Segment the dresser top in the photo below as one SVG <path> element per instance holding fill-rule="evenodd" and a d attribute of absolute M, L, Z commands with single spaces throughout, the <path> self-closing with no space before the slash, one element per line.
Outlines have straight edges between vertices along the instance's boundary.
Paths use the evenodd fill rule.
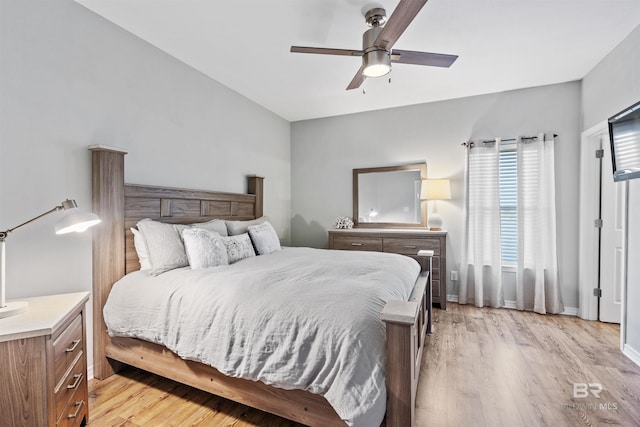
<path fill-rule="evenodd" d="M 9 317 L 0 319 L 0 342 L 3 342 L 52 334 L 70 315 L 74 311 L 86 303 L 89 297 L 89 292 L 72 293 L 19 299 L 19 301 L 25 301 L 30 304 L 25 312 Z"/>
<path fill-rule="evenodd" d="M 356 234 L 360 233 L 369 234 L 402 234 L 413 235 L 436 236 L 447 236 L 447 230 L 435 231 L 431 231 L 425 228 L 368 228 L 360 227 L 362 228 L 340 229 L 329 229 L 329 233 L 343 233 Z"/>

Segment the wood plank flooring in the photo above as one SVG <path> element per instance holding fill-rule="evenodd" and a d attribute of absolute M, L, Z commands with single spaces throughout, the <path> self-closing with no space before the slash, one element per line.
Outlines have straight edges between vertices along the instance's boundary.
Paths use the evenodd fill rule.
<path fill-rule="evenodd" d="M 640 368 L 619 352 L 619 326 L 586 321 L 566 316 L 544 316 L 533 313 L 502 309 L 491 309 L 449 304 L 446 311 L 434 310 L 434 334 L 428 337 L 417 396 L 417 426 L 509 426 L 640 426 Z M 268 426 L 272 427 L 299 426 L 292 422 L 194 389 L 136 369 L 129 369 L 102 381 L 90 380 L 90 426 Z M 602 386 L 600 397 L 574 398 L 574 383 L 585 383 L 589 393 Z"/>

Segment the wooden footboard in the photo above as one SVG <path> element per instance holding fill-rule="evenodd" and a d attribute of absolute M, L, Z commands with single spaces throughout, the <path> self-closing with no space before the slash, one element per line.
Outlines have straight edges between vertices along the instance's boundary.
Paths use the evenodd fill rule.
<path fill-rule="evenodd" d="M 386 366 L 387 404 L 386 427 L 415 427 L 415 402 L 421 362 L 426 332 L 431 329 L 430 320 L 431 309 L 430 292 L 430 277 L 429 270 L 421 273 L 415 286 L 410 301 L 389 301 L 381 313 L 381 318 L 386 324 Z"/>
<path fill-rule="evenodd" d="M 102 314 L 103 307 L 113 284 L 137 265 L 131 233 L 128 228 L 144 217 L 170 222 L 191 223 L 217 218 L 226 219 L 252 219 L 262 215 L 263 203 L 262 178 L 253 176 L 248 179 L 248 194 L 238 194 L 144 186 L 124 185 L 124 151 L 102 146 L 93 146 L 93 210 L 103 221 L 94 230 L 93 253 L 94 377 L 101 380 L 118 371 L 125 364 L 140 368 L 217 395 L 312 426 L 346 426 L 323 396 L 300 390 L 284 390 L 262 383 L 225 376 L 213 368 L 197 362 L 184 360 L 162 346 L 130 338 L 112 338 L 108 336 Z M 430 329 L 430 276 L 428 271 L 419 275 L 409 302 L 394 301 L 387 304 L 381 314 L 387 328 L 386 351 L 386 367 L 387 399 L 386 426 L 410 427 L 415 425 L 415 398 L 425 333 Z"/>
<path fill-rule="evenodd" d="M 162 376 L 173 380 L 228 399 L 311 426 L 344 426 L 346 425 L 327 401 L 322 396 L 301 390 L 286 390 L 267 385 L 261 382 L 225 376 L 216 369 L 202 363 L 182 359 L 174 353 L 162 346 L 137 339 L 117 337 L 111 338 L 106 347 L 106 357 Z"/>

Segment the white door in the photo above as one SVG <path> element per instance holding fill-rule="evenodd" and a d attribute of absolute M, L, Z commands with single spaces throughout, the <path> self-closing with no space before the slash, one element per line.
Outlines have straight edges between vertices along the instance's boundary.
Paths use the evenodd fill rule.
<path fill-rule="evenodd" d="M 604 133 L 601 139 L 603 153 L 601 173 L 601 212 L 602 226 L 600 234 L 600 275 L 599 279 L 601 294 L 599 305 L 599 320 L 605 322 L 620 323 L 621 315 L 621 302 L 624 277 L 624 256 L 623 239 L 626 221 L 626 183 L 619 182 L 615 183 L 613 179 L 611 152 L 608 133 Z"/>

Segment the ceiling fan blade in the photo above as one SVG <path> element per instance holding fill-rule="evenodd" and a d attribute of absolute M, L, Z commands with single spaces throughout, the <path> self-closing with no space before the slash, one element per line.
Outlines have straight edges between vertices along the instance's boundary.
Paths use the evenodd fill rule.
<path fill-rule="evenodd" d="M 417 65 L 443 67 L 448 68 L 455 62 L 458 57 L 457 55 L 442 54 L 426 52 L 402 50 L 393 49 L 391 53 L 391 62 L 396 63 L 413 64 Z"/>
<path fill-rule="evenodd" d="M 297 53 L 323 54 L 330 55 L 355 56 L 363 56 L 363 51 L 359 50 L 341 49 L 329 48 L 307 47 L 297 46 L 291 46 L 290 52 Z"/>
<path fill-rule="evenodd" d="M 361 86 L 365 79 L 365 77 L 363 73 L 364 66 L 361 66 L 359 70 L 357 72 L 352 80 L 347 87 L 346 90 L 350 90 L 359 88 Z"/>
<path fill-rule="evenodd" d="M 426 4 L 427 0 L 401 0 L 396 8 L 385 24 L 382 31 L 375 40 L 374 45 L 390 50 L 391 48 L 413 20 L 418 13 L 423 7 Z"/>

